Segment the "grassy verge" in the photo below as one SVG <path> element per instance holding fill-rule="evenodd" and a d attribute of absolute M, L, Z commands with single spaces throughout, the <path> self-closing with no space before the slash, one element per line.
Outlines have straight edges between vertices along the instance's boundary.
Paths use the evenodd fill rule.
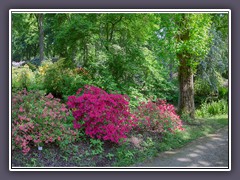
<path fill-rule="evenodd" d="M 198 123 L 194 125 L 186 125 L 184 126 L 185 130 L 184 132 L 179 132 L 175 134 L 170 134 L 164 137 L 164 140 L 160 144 L 162 150 L 160 151 L 164 151 L 173 149 L 181 147 L 194 140 L 200 137 L 205 136 L 209 134 L 213 133 L 219 129 L 220 129 L 228 125 L 228 120 L 227 115 L 220 115 L 222 116 L 217 116 L 209 118 L 201 119 L 197 119 L 197 121 Z"/>
<path fill-rule="evenodd" d="M 193 123 L 188 123 L 184 125 L 185 131 L 178 132 L 174 134 L 168 134 L 160 138 L 157 134 L 133 134 L 141 140 L 138 147 L 134 146 L 130 140 L 127 141 L 121 145 L 116 145 L 109 143 L 98 143 L 93 146 L 93 144 L 90 140 L 86 138 L 67 147 L 65 151 L 61 150 L 56 146 L 50 146 L 46 147 L 41 151 L 36 150 L 38 149 L 32 150 L 28 155 L 24 155 L 19 151 L 12 151 L 12 165 L 20 167 L 94 167 L 102 167 L 129 166 L 153 157 L 157 155 L 158 153 L 182 147 L 192 141 L 198 138 L 214 132 L 228 125 L 228 119 L 227 115 L 223 115 L 219 116 L 215 116 L 210 118 L 198 119 Z"/>
<path fill-rule="evenodd" d="M 117 166 L 125 166 L 137 163 L 153 157 L 157 155 L 158 153 L 162 152 L 179 148 L 203 136 L 213 133 L 222 128 L 228 125 L 228 119 L 227 115 L 219 115 L 221 116 L 216 116 L 208 118 L 200 119 L 196 119 L 196 123 L 184 125 L 185 131 L 178 132 L 175 134 L 168 134 L 163 137 L 161 141 L 153 141 L 150 143 L 144 143 L 148 144 L 147 148 L 143 149 L 144 150 L 131 149 L 131 150 L 126 148 L 121 151 L 121 152 L 126 155 L 119 156 L 118 161 L 114 164 Z M 127 152 L 128 152 L 128 157 L 127 155 L 126 151 Z M 133 156 L 129 156 L 129 154 L 132 155 Z"/>

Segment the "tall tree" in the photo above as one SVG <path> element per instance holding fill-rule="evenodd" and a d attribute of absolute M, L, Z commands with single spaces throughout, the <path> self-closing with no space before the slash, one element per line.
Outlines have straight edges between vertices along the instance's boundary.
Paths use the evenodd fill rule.
<path fill-rule="evenodd" d="M 162 41 L 161 52 L 165 54 L 169 52 L 172 58 L 176 59 L 178 64 L 179 91 L 179 98 L 178 109 L 180 114 L 189 114 L 193 119 L 194 117 L 195 108 L 194 101 L 194 95 L 193 76 L 196 71 L 196 68 L 200 61 L 200 60 L 204 58 L 209 51 L 209 46 L 211 39 L 209 34 L 209 30 L 211 25 L 211 18 L 210 14 L 166 14 L 161 16 L 161 28 L 158 34 L 160 41 Z"/>
<path fill-rule="evenodd" d="M 179 29 L 179 33 L 177 35 L 177 41 L 179 45 L 179 49 L 177 53 L 177 57 L 179 61 L 179 67 L 178 71 L 179 77 L 179 111 L 182 115 L 182 113 L 186 113 L 190 115 L 190 117 L 194 118 L 195 107 L 194 102 L 194 92 L 193 75 L 195 72 L 200 59 L 201 58 L 205 57 L 209 50 L 209 31 L 211 23 L 210 15 L 206 14 L 181 14 L 178 19 L 177 24 Z"/>

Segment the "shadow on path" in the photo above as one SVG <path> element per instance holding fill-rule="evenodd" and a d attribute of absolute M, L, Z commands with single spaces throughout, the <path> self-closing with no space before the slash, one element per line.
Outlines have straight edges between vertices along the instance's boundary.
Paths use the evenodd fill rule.
<path fill-rule="evenodd" d="M 229 158 L 228 149 L 228 127 L 226 127 L 216 132 L 218 133 L 208 135 L 207 137 L 203 137 L 191 143 L 180 149 L 161 153 L 159 156 L 151 160 L 141 163 L 134 165 L 134 167 L 228 167 L 228 156 Z"/>

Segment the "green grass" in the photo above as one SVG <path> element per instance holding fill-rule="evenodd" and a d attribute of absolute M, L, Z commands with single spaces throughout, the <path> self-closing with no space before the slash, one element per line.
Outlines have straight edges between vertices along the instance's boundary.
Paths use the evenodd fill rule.
<path fill-rule="evenodd" d="M 179 148 L 180 148 L 195 140 L 199 138 L 215 132 L 220 129 L 227 126 L 228 124 L 228 116 L 226 115 L 219 115 L 213 117 L 202 119 L 195 119 L 196 123 L 193 123 L 193 125 L 188 124 L 184 125 L 185 131 L 180 131 L 174 134 L 167 134 L 164 136 L 162 141 L 154 141 L 152 146 L 141 151 L 136 149 L 131 149 L 131 152 L 135 154 L 135 156 L 133 157 L 128 157 L 126 154 L 124 157 L 124 152 L 128 151 L 127 147 L 121 147 L 120 152 L 122 152 L 121 156 L 120 156 L 115 164 L 115 166 L 127 166 L 138 163 L 138 162 L 142 162 L 147 159 L 155 157 L 158 153 Z"/>
<path fill-rule="evenodd" d="M 163 142 L 160 143 L 161 149 L 161 151 L 164 151 L 173 149 L 181 147 L 194 140 L 203 136 L 213 133 L 219 129 L 220 129 L 228 125 L 228 120 L 227 115 L 219 115 L 221 116 L 217 116 L 209 118 L 201 119 L 197 119 L 197 125 L 184 125 L 185 131 L 181 132 L 177 132 L 176 134 L 169 134 L 165 136 Z"/>

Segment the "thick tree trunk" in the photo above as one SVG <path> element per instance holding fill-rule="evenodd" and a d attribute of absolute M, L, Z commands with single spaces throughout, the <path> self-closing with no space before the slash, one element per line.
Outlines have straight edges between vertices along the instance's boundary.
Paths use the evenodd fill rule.
<path fill-rule="evenodd" d="M 186 57 L 183 57 L 183 55 L 178 55 L 180 62 L 178 73 L 179 81 L 179 99 L 178 110 L 180 114 L 186 114 L 190 116 L 192 118 L 194 118 L 195 111 L 194 98 L 194 90 L 193 77 L 193 73 L 191 72 L 191 68 L 188 64 L 187 66 L 187 61 Z"/>
<path fill-rule="evenodd" d="M 183 114 L 189 115 L 192 118 L 194 118 L 195 111 L 194 98 L 194 93 L 193 74 L 191 64 L 189 61 L 191 58 L 191 54 L 189 54 L 187 49 L 183 50 L 177 54 L 178 59 L 180 63 L 178 68 L 179 88 L 179 98 L 178 111 L 180 115 Z M 186 24 L 187 19 L 185 14 L 182 14 L 182 21 L 178 22 L 179 24 L 179 28 L 183 31 L 179 34 L 178 35 L 177 39 L 178 41 L 187 42 L 190 38 L 190 33 L 189 28 Z"/>

